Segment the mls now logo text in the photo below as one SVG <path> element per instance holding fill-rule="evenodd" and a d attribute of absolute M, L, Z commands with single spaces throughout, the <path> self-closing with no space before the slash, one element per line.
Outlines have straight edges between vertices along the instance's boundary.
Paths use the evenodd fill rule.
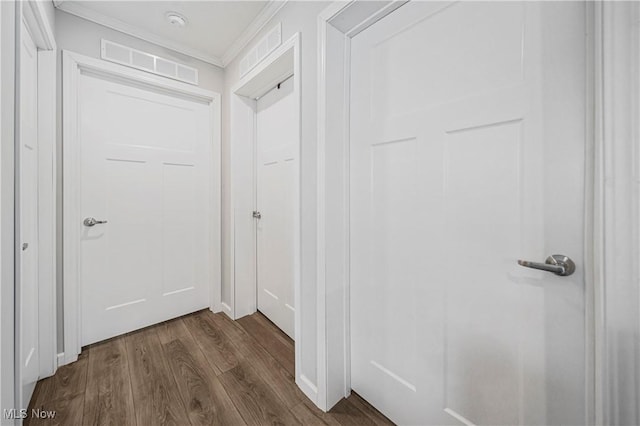
<path fill-rule="evenodd" d="M 26 419 L 28 416 L 28 409 L 3 409 L 3 415 L 5 419 Z M 56 415 L 56 411 L 51 410 L 31 409 L 31 417 L 41 419 L 53 419 Z"/>

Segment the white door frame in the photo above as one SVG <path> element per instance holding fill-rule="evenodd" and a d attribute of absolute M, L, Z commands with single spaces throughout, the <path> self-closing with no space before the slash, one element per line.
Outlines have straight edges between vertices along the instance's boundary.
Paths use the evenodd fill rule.
<path fill-rule="evenodd" d="M 231 206 L 230 229 L 230 255 L 229 300 L 222 303 L 223 311 L 234 320 L 257 311 L 256 240 L 257 231 L 255 221 L 251 216 L 251 212 L 256 209 L 256 99 L 265 94 L 279 83 L 292 76 L 296 106 L 295 117 L 291 125 L 296 126 L 298 135 L 296 181 L 294 185 L 294 247 L 293 254 L 294 276 L 295 379 L 297 384 L 309 398 L 315 401 L 317 390 L 312 381 L 303 373 L 301 360 L 302 348 L 305 342 L 302 332 L 301 278 L 300 175 L 301 117 L 300 33 L 296 33 L 282 44 L 232 87 L 230 94 L 230 132 L 231 170 L 229 206 Z M 247 246 L 240 248 L 240 240 Z M 240 233 L 244 237 L 236 237 Z"/>
<path fill-rule="evenodd" d="M 333 2 L 318 15 L 318 36 L 317 183 L 318 187 L 317 200 L 317 267 L 318 303 L 317 310 L 318 338 L 317 347 L 318 397 L 317 404 L 321 409 L 328 410 L 342 398 L 350 395 L 351 390 L 349 316 L 349 174 L 349 148 L 350 44 L 351 38 L 407 2 L 403 0 L 392 2 Z M 590 390 L 594 388 L 593 341 L 593 283 L 587 281 L 585 298 L 587 305 L 585 324 L 587 345 L 585 349 L 588 361 L 586 390 L 587 408 L 586 418 L 593 422 L 593 396 Z M 587 135 L 593 135 L 593 117 L 587 115 Z M 593 64 L 588 63 L 587 75 L 592 75 Z M 590 33 L 594 23 L 589 20 L 586 25 Z M 589 16 L 592 16 L 591 5 L 587 5 Z M 586 87 L 591 94 L 593 87 Z M 592 177 L 586 176 L 587 181 Z"/>
<path fill-rule="evenodd" d="M 16 407 L 15 394 L 15 354 L 14 327 L 15 323 L 14 290 L 15 279 L 14 256 L 15 251 L 14 234 L 15 222 L 14 211 L 15 133 L 15 49 L 16 45 L 15 28 L 17 4 L 13 2 L 0 2 L 0 43 L 2 54 L 0 58 L 0 203 L 0 350 L 0 409 Z M 6 424 L 14 424 L 8 420 Z"/>
<path fill-rule="evenodd" d="M 586 240 L 591 243 L 585 256 L 591 263 L 588 276 L 594 287 L 594 314 L 592 319 L 595 332 L 595 352 L 593 362 L 595 369 L 594 403 L 596 424 L 633 423 L 640 419 L 620 419 L 621 412 L 631 412 L 632 408 L 624 405 L 639 397 L 637 388 L 635 395 L 621 395 L 624 378 L 640 374 L 640 350 L 636 345 L 634 354 L 625 353 L 625 360 L 618 360 L 620 324 L 624 323 L 628 329 L 640 330 L 640 322 L 637 315 L 640 300 L 635 300 L 635 312 L 629 312 L 629 306 L 619 311 L 607 301 L 611 299 L 629 298 L 633 293 L 640 294 L 640 267 L 638 260 L 640 253 L 640 124 L 637 119 L 640 107 L 640 5 L 634 2 L 613 3 L 599 1 L 594 4 L 591 19 L 593 28 L 591 45 L 595 66 L 591 76 L 595 88 L 593 93 L 594 115 L 593 141 L 588 150 L 590 166 L 594 170 L 587 207 L 589 219 Z"/>
<path fill-rule="evenodd" d="M 406 1 L 380 2 L 337 1 L 331 4 L 318 15 L 318 31 L 317 186 L 317 320 L 318 334 L 317 349 L 318 407 L 327 411 L 344 397 L 349 397 L 351 390 L 349 311 L 349 234 L 349 144 L 350 48 L 351 38 L 407 2 Z"/>
<path fill-rule="evenodd" d="M 79 79 L 82 74 L 91 73 L 110 77 L 138 87 L 159 89 L 164 92 L 208 103 L 210 109 L 212 129 L 211 154 L 209 175 L 212 191 L 209 202 L 210 240 L 209 266 L 211 279 L 210 288 L 210 309 L 215 312 L 220 311 L 220 258 L 221 254 L 220 233 L 220 143 L 221 105 L 220 94 L 191 85 L 123 66 L 88 57 L 68 51 L 63 51 L 63 162 L 63 232 L 64 348 L 64 352 L 60 364 L 68 364 L 76 360 L 81 351 L 81 301 L 79 223 L 81 223 L 80 174 L 81 167 L 80 142 L 78 135 L 78 101 Z"/>
<path fill-rule="evenodd" d="M 39 157 L 38 158 L 38 259 L 39 319 L 39 353 L 40 360 L 39 373 L 40 379 L 54 374 L 57 368 L 56 276 L 56 101 L 57 48 L 52 28 L 49 24 L 43 4 L 37 1 L 30 0 L 20 3 L 21 21 L 31 35 L 38 50 L 38 96 L 37 100 Z M 16 238 L 16 254 L 20 251 L 18 238 Z M 15 45 L 22 46 L 20 38 Z M 21 55 L 21 49 L 17 48 L 17 54 Z M 20 79 L 20 74 L 16 73 L 16 80 Z M 17 128 L 17 139 L 19 140 L 19 128 Z M 15 112 L 19 116 L 19 107 Z M 21 87 L 16 82 L 16 88 Z M 18 224 L 19 217 L 15 216 Z M 19 55 L 16 60 L 19 64 Z"/>

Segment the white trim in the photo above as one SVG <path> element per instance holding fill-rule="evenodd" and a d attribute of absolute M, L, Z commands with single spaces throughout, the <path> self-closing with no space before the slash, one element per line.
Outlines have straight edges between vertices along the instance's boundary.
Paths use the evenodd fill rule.
<path fill-rule="evenodd" d="M 58 353 L 56 357 L 56 369 L 64 365 L 65 365 L 65 359 L 64 352 L 60 352 L 62 353 Z"/>
<path fill-rule="evenodd" d="M 210 196 L 209 215 L 210 253 L 209 276 L 211 281 L 210 298 L 210 308 L 214 313 L 221 312 L 223 308 L 221 302 L 222 278 L 222 224 L 221 220 L 222 210 L 222 162 L 221 157 L 222 123 L 222 115 L 221 96 L 219 93 L 209 92 L 211 106 L 212 142 L 210 145 L 208 154 L 210 159 L 209 180 L 210 185 L 209 188 L 215 196 Z"/>
<path fill-rule="evenodd" d="M 22 2 L 22 15 L 24 24 L 31 35 L 38 50 L 38 97 L 37 101 L 38 115 L 38 176 L 38 246 L 39 326 L 39 378 L 52 376 L 56 370 L 57 337 L 56 262 L 56 114 L 57 100 L 56 96 L 57 50 L 54 35 L 41 2 L 35 1 Z"/>
<path fill-rule="evenodd" d="M 57 79 L 57 49 L 38 52 L 38 96 L 39 100 L 38 113 L 39 155 L 39 259 L 40 311 L 40 374 L 41 378 L 53 375 L 56 370 L 55 359 L 57 348 L 57 279 L 56 275 L 57 207 L 57 174 L 56 159 L 57 119 L 56 115 L 57 93 L 56 87 Z"/>
<path fill-rule="evenodd" d="M 177 43 L 169 38 L 162 37 L 119 20 L 97 12 L 90 9 L 78 2 L 68 1 L 58 1 L 54 3 L 57 8 L 65 12 L 82 18 L 137 38 L 157 45 L 194 58 L 219 67 L 223 67 L 223 61 L 218 57 L 187 46 L 181 43 Z"/>
<path fill-rule="evenodd" d="M 317 365 L 323 369 L 318 369 L 317 383 L 319 390 L 316 405 L 327 412 L 326 395 L 326 332 L 326 313 L 325 309 L 326 301 L 326 281 L 325 268 L 326 264 L 325 257 L 326 244 L 325 235 L 325 214 L 326 210 L 325 201 L 325 160 L 326 140 L 325 136 L 326 116 L 326 90 L 327 86 L 326 65 L 326 35 L 329 18 L 336 13 L 327 11 L 336 6 L 335 2 L 321 12 L 318 17 L 317 32 L 318 47 L 317 100 L 318 104 L 317 111 L 317 179 L 316 183 L 317 189 L 317 222 L 316 226 L 317 230 L 316 242 L 317 248 L 317 303 L 318 315 L 317 331 L 318 335 L 317 360 Z"/>
<path fill-rule="evenodd" d="M 301 235 L 301 214 L 302 210 L 301 199 L 301 186 L 302 178 L 301 174 L 302 166 L 302 79 L 301 71 L 302 69 L 301 44 L 301 33 L 297 33 L 283 44 L 286 45 L 292 43 L 294 51 L 294 87 L 297 105 L 295 122 L 298 124 L 298 137 L 299 139 L 297 157 L 298 157 L 296 174 L 297 178 L 294 190 L 295 195 L 294 199 L 294 203 L 298 206 L 298 210 L 294 216 L 294 304 L 296 308 L 294 313 L 295 337 L 295 369 L 296 377 L 303 378 L 302 365 L 302 348 L 304 344 L 302 333 L 302 282 L 301 259 L 302 248 Z M 302 388 L 303 392 L 312 400 L 317 400 L 317 389 L 314 394 L 313 388 Z"/>
<path fill-rule="evenodd" d="M 265 6 L 238 38 L 230 45 L 222 56 L 221 61 L 223 67 L 225 67 L 231 63 L 237 56 L 257 35 L 286 4 L 288 0 L 269 0 L 268 4 Z"/>
<path fill-rule="evenodd" d="M 233 319 L 232 311 L 230 306 L 226 303 L 222 302 L 221 303 L 222 312 L 226 314 L 229 318 Z"/>
<path fill-rule="evenodd" d="M 595 175 L 593 184 L 594 200 L 592 207 L 592 277 L 594 290 L 595 318 L 593 322 L 595 326 L 595 424 L 637 424 L 640 420 L 637 405 L 640 390 L 637 386 L 640 375 L 640 350 L 637 344 L 629 345 L 628 336 L 636 336 L 640 330 L 638 311 L 640 300 L 629 301 L 631 296 L 640 297 L 640 275 L 638 258 L 640 254 L 640 182 L 638 174 L 640 167 L 640 142 L 638 118 L 640 95 L 640 69 L 638 49 L 640 45 L 640 9 L 635 2 L 612 3 L 600 0 L 594 4 L 594 19 L 595 29 L 593 37 L 595 63 L 594 78 L 595 84 L 594 105 L 595 129 L 592 153 Z M 625 300 L 624 306 L 619 306 L 621 300 Z M 625 386 L 625 382 L 637 385 Z"/>
<path fill-rule="evenodd" d="M 230 242 L 231 267 L 230 294 L 232 299 L 227 306 L 231 318 L 235 319 L 255 311 L 257 304 L 256 283 L 252 283 L 252 296 L 243 295 L 243 297 L 253 297 L 249 302 L 245 300 L 242 307 L 237 306 L 238 300 L 236 283 L 235 240 L 235 194 L 237 190 L 234 180 L 234 171 L 236 166 L 233 161 L 234 157 L 234 130 L 238 125 L 235 120 L 239 119 L 242 125 L 252 129 L 252 141 L 248 141 L 251 145 L 255 155 L 255 101 L 248 105 L 240 101 L 241 98 L 252 99 L 236 94 L 242 89 L 257 78 L 278 60 L 293 51 L 293 69 L 287 75 L 293 75 L 294 96 L 297 102 L 295 123 L 298 127 L 297 165 L 294 203 L 297 209 L 294 215 L 294 303 L 296 307 L 294 316 L 295 358 L 295 371 L 296 383 L 311 400 L 316 401 L 317 389 L 311 380 L 302 373 L 302 348 L 304 344 L 302 332 L 301 295 L 302 287 L 301 264 L 301 160 L 300 156 L 302 137 L 301 114 L 301 33 L 296 33 L 256 66 L 242 79 L 231 88 L 231 133 L 232 137 L 230 147 L 231 151 L 230 190 L 231 220 L 232 224 Z M 277 81 L 266 81 L 251 94 L 264 93 L 268 88 L 273 88 Z M 252 193 L 255 208 L 255 162 L 254 160 Z M 255 253 L 256 230 L 254 225 L 252 232 L 252 239 Z M 240 213 L 249 215 L 250 211 Z M 255 256 L 252 263 L 255 265 Z"/>
<path fill-rule="evenodd" d="M 350 41 L 352 37 L 403 5 L 406 1 L 371 3 L 352 1 L 334 1 L 318 15 L 318 95 L 317 162 L 317 324 L 318 336 L 317 345 L 318 407 L 327 411 L 343 397 L 348 397 L 351 391 L 349 309 L 349 141 Z M 339 158 L 332 158 L 331 171 L 341 169 L 342 180 L 338 187 L 329 189 L 343 194 L 341 199 L 332 200 L 332 213 L 328 216 L 327 183 L 327 144 L 330 140 L 334 145 L 334 152 L 340 152 Z M 327 252 L 327 238 L 328 232 L 339 241 L 337 250 L 334 242 L 332 254 Z M 342 42 L 331 41 L 329 32 L 340 35 Z M 330 283 L 327 279 L 327 271 L 333 275 Z M 330 317 L 334 319 L 332 327 L 328 325 Z M 330 94 L 333 101 L 327 100 Z M 328 72 L 330 66 L 334 72 Z"/>
<path fill-rule="evenodd" d="M 329 313 L 327 308 L 331 309 L 333 305 L 327 304 L 326 257 L 326 167 L 327 93 L 330 88 L 342 82 L 345 99 L 348 103 L 347 89 L 345 83 L 346 79 L 340 82 L 329 82 L 327 74 L 328 36 L 327 32 L 330 20 L 348 9 L 354 2 L 334 2 L 321 12 L 318 18 L 318 85 L 317 94 L 318 98 L 317 157 L 317 307 L 318 314 L 317 327 L 318 338 L 317 347 L 317 359 L 318 407 L 327 411 L 343 396 L 347 396 L 350 391 L 350 363 L 346 361 L 350 352 L 347 342 L 343 337 L 343 355 L 344 359 L 343 378 L 344 386 L 342 395 L 328 395 L 328 382 L 338 373 L 330 372 L 327 364 L 328 354 L 328 347 L 327 324 Z M 343 318 L 343 336 L 348 335 L 348 327 L 346 304 L 348 300 L 348 291 L 344 291 L 343 296 L 343 309 L 333 313 Z M 345 34 L 344 39 L 343 54 L 348 51 L 349 39 Z M 344 275 L 342 285 L 348 290 L 348 277 Z M 344 115 L 342 125 L 344 129 L 348 128 L 348 119 Z M 345 241 L 344 253 L 346 258 L 348 251 L 348 242 Z M 341 165 L 344 170 L 348 170 L 348 160 Z M 344 213 L 348 218 L 348 206 L 344 206 Z M 348 139 L 343 139 L 342 143 L 348 146 Z M 347 69 L 346 64 L 341 64 Z"/>
<path fill-rule="evenodd" d="M 604 398 L 606 391 L 603 383 L 606 357 L 605 326 L 604 321 L 605 317 L 604 278 L 604 269 L 601 261 L 595 261 L 604 258 L 604 235 L 603 231 L 604 203 L 603 195 L 604 189 L 604 176 L 601 163 L 603 158 L 602 145 L 594 142 L 592 157 L 594 172 L 593 190 L 594 194 L 591 229 L 593 233 L 592 253 L 589 259 L 593 265 L 590 269 L 594 290 L 594 299 L 595 353 L 594 357 L 595 371 L 595 387 L 594 391 L 595 403 L 595 416 L 596 424 L 604 424 L 605 413 Z M 598 111 L 598 108 L 602 109 L 604 105 L 603 94 L 603 69 L 602 10 L 603 2 L 594 2 L 594 63 L 595 67 L 594 74 L 594 140 L 603 140 L 603 122 L 602 111 Z"/>
<path fill-rule="evenodd" d="M 352 38 L 378 21 L 391 13 L 395 10 L 403 5 L 410 0 L 394 0 L 385 5 L 371 14 L 363 15 L 367 16 L 355 25 L 346 33 L 347 37 Z"/>
<path fill-rule="evenodd" d="M 585 417 L 587 424 L 602 424 L 596 421 L 599 411 L 599 394 L 596 390 L 600 370 L 597 365 L 599 337 L 597 334 L 596 323 L 599 317 L 597 307 L 597 282 L 595 278 L 600 272 L 595 259 L 599 256 L 595 252 L 600 249 L 596 243 L 594 223 L 597 218 L 595 211 L 596 201 L 594 187 L 598 170 L 594 168 L 595 164 L 595 157 L 594 153 L 595 145 L 596 118 L 594 112 L 596 93 L 597 89 L 595 67 L 597 57 L 595 46 L 595 34 L 597 26 L 595 22 L 596 10 L 599 6 L 597 2 L 588 2 L 586 6 L 586 46 L 585 59 L 587 68 L 585 93 L 586 97 L 585 120 L 585 170 L 592 170 L 589 180 L 585 172 L 584 193 L 584 236 L 585 240 L 584 259 L 585 289 L 592 289 L 585 292 Z"/>
<path fill-rule="evenodd" d="M 15 67 L 16 25 L 17 2 L 0 2 L 0 39 L 2 55 L 0 55 L 0 108 L 2 109 L 0 117 L 0 191 L 0 268 L 1 275 L 0 289 L 0 408 L 16 408 L 15 387 L 15 347 L 14 334 L 15 318 L 14 299 L 15 270 L 14 265 L 15 243 L 14 233 L 15 223 L 14 211 L 15 157 Z M 7 425 L 15 424 L 12 420 L 6 420 Z"/>
<path fill-rule="evenodd" d="M 4 288 L 6 285 L 0 285 L 0 347 L 0 384 L 4 381 L 9 382 L 7 375 L 11 375 L 11 387 L 13 387 L 13 366 L 6 362 L 3 351 L 3 344 L 6 348 L 7 343 L 1 343 L 11 341 L 10 337 L 6 340 L 5 335 L 9 335 L 14 334 L 14 322 L 5 321 L 2 315 L 2 311 L 6 309 L 6 298 Z M 4 199 L 0 196 L 0 241 L 3 241 L 4 228 L 1 224 L 1 219 L 5 216 L 2 208 L 4 204 Z M 2 172 L 5 167 L 6 156 L 0 152 L 0 187 L 3 182 Z M 2 105 L 0 101 L 0 147 L 6 145 L 2 142 L 4 139 L 3 134 Z M 0 62 L 0 99 L 7 97 L 5 94 L 5 90 L 2 86 L 2 67 Z M 2 45 L 2 40 L 4 36 L 2 31 L 3 27 L 2 16 L 2 5 L 0 5 L 0 48 Z M 0 278 L 5 268 L 5 257 L 0 255 Z M 4 388 L 0 385 L 0 408 L 4 406 Z M 5 197 L 4 191 L 0 191 L 0 193 Z M 9 283 L 10 287 L 13 288 L 13 283 Z M 9 196 L 13 199 L 13 193 Z M 0 247 L 0 253 L 4 252 Z M 5 281 L 0 279 L 0 283 Z M 13 301 L 9 305 L 13 305 Z"/>
<path fill-rule="evenodd" d="M 56 48 L 55 36 L 47 18 L 44 6 L 41 1 L 29 0 L 23 3 L 29 7 L 24 15 L 25 20 L 28 22 L 29 28 L 33 31 L 32 35 L 39 50 L 55 50 Z"/>
<path fill-rule="evenodd" d="M 310 379 L 306 376 L 304 374 L 300 374 L 295 381 L 297 385 L 303 392 L 308 398 L 315 402 L 317 398 L 318 392 L 317 385 L 316 387 Z"/>
<path fill-rule="evenodd" d="M 220 301 L 220 191 L 220 125 L 221 103 L 220 94 L 191 85 L 67 51 L 63 51 L 63 143 L 65 147 L 63 154 L 64 165 L 63 172 L 64 183 L 63 200 L 63 239 L 64 255 L 63 259 L 64 287 L 64 365 L 75 361 L 81 350 L 80 327 L 81 316 L 80 295 L 80 275 L 78 224 L 81 220 L 79 207 L 80 203 L 79 185 L 80 169 L 80 152 L 77 132 L 78 84 L 80 74 L 84 72 L 96 73 L 130 82 L 143 87 L 159 89 L 169 93 L 209 103 L 213 120 L 212 141 L 209 154 L 212 158 L 210 181 L 210 185 L 217 197 L 210 198 L 212 204 L 218 203 L 218 209 L 213 205 L 209 206 L 211 248 L 210 257 L 211 294 L 210 309 L 217 313 L 222 309 Z"/>

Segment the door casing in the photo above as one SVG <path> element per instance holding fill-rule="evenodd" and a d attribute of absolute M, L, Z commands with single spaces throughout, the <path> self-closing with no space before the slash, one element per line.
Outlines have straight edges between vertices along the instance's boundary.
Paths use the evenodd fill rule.
<path fill-rule="evenodd" d="M 640 413 L 637 408 L 638 388 L 628 387 L 639 374 L 640 363 L 639 348 L 631 344 L 629 339 L 619 338 L 634 329 L 636 334 L 640 328 L 638 313 L 640 285 L 640 271 L 638 260 L 640 252 L 640 123 L 637 118 L 640 104 L 640 26 L 640 6 L 634 2 L 613 3 L 598 1 L 593 4 L 589 18 L 593 24 L 588 39 L 594 67 L 591 71 L 594 125 L 592 129 L 593 139 L 587 148 L 589 165 L 594 175 L 588 176 L 587 219 L 586 240 L 592 243 L 587 247 L 586 259 L 590 262 L 588 270 L 594 311 L 591 319 L 594 330 L 595 351 L 591 360 L 595 366 L 594 394 L 595 424 L 637 424 Z M 620 300 L 628 302 L 621 305 Z"/>
<path fill-rule="evenodd" d="M 63 50 L 63 141 L 65 149 L 63 155 L 64 164 L 63 173 L 64 182 L 63 187 L 63 245 L 64 257 L 63 262 L 64 284 L 64 355 L 60 357 L 60 366 L 76 361 L 81 351 L 81 322 L 80 243 L 78 231 L 81 222 L 80 177 L 80 141 L 78 137 L 78 81 L 81 73 L 91 73 L 105 75 L 139 87 L 153 88 L 178 96 L 197 100 L 209 105 L 212 130 L 209 182 L 212 189 L 208 202 L 208 213 L 209 229 L 210 251 L 207 256 L 210 261 L 210 295 L 209 307 L 214 312 L 220 312 L 220 257 L 221 253 L 220 234 L 220 178 L 220 141 L 221 105 L 220 94 L 184 83 L 153 75 L 123 66 L 88 57 Z"/>
<path fill-rule="evenodd" d="M 349 158 L 350 41 L 354 36 L 403 5 L 405 1 L 369 5 L 354 1 L 332 3 L 318 15 L 318 39 L 317 176 L 318 191 L 317 286 L 318 357 L 317 361 L 318 389 L 317 405 L 326 412 L 344 397 L 348 397 L 351 392 L 349 310 L 349 234 L 349 187 L 350 183 Z M 587 364 L 585 390 L 587 410 L 586 417 L 591 425 L 595 423 L 595 409 L 593 392 L 597 367 L 593 362 L 595 330 L 593 320 L 595 307 L 593 301 L 594 285 L 588 278 L 585 285 L 587 308 L 585 314 L 585 324 Z M 587 4 L 587 29 L 590 34 L 594 27 L 593 4 Z M 588 103 L 587 112 L 593 109 L 593 83 L 586 87 Z M 586 134 L 592 136 L 595 123 L 591 113 L 586 118 Z M 587 76 L 592 75 L 593 55 L 587 52 Z M 593 180 L 593 170 L 587 168 L 586 182 Z M 590 136 L 586 143 L 589 147 L 593 142 Z M 592 199 L 592 194 L 586 194 L 586 200 Z M 591 46 L 588 40 L 587 49 Z"/>
<path fill-rule="evenodd" d="M 39 320 L 39 340 L 40 362 L 39 372 L 40 378 L 48 377 L 54 374 L 57 368 L 56 279 L 56 139 L 56 79 L 57 49 L 53 32 L 47 20 L 43 5 L 36 1 L 20 2 L 21 25 L 25 26 L 31 35 L 38 50 L 38 70 L 37 125 L 39 153 L 38 160 L 38 248 L 39 254 L 38 258 Z M 16 235 L 15 244 L 16 253 L 20 252 L 20 238 Z M 20 219 L 19 211 L 16 209 L 16 230 Z M 17 40 L 16 46 L 21 46 L 21 41 Z M 21 54 L 19 47 L 16 54 Z M 16 141 L 21 137 L 17 134 Z M 17 72 L 16 79 L 20 78 Z M 16 133 L 20 132 L 17 126 Z"/>

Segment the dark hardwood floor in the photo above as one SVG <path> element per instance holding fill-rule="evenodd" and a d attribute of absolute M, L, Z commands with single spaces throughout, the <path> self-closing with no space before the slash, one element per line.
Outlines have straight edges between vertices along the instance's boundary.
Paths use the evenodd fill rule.
<path fill-rule="evenodd" d="M 25 425 L 136 425 L 140 426 L 175 425 L 386 425 L 393 424 L 356 394 L 339 402 L 329 413 L 322 413 L 294 384 L 294 342 L 261 314 L 257 313 L 234 322 L 223 314 L 215 314 L 205 310 L 92 345 L 84 348 L 77 362 L 60 368 L 54 376 L 38 382 L 29 409 L 56 410 L 55 419 L 28 418 Z"/>

